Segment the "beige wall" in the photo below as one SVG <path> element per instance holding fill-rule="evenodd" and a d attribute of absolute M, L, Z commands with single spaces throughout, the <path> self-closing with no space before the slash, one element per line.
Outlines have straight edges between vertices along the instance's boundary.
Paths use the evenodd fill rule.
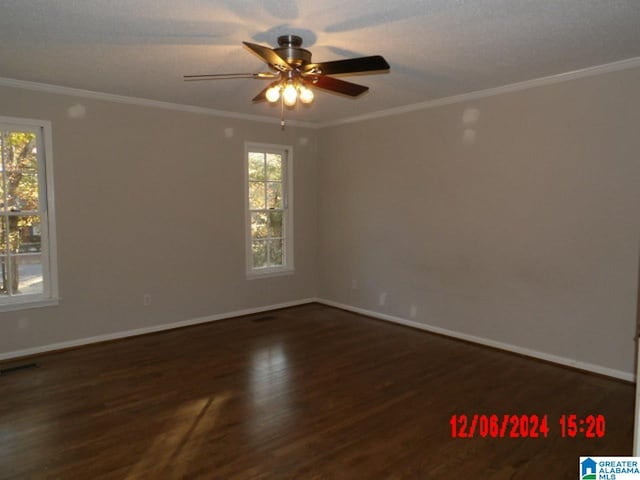
<path fill-rule="evenodd" d="M 187 320 L 210 315 L 312 297 L 316 295 L 316 130 L 289 127 L 282 133 L 278 124 L 260 123 L 0 87 L 0 115 L 43 119 L 52 121 L 59 265 L 60 306 L 0 314 L 0 353 L 13 352 L 49 344 Z M 243 171 L 244 140 L 293 145 L 294 151 L 295 208 L 295 275 L 255 280 L 245 279 Z M 71 119 L 67 109 L 76 103 L 86 106 L 86 118 Z M 143 293 L 152 294 L 152 305 L 143 307 Z M 233 127 L 235 136 L 227 140 L 223 129 Z M 300 145 L 299 137 L 308 137 L 308 145 Z"/>
<path fill-rule="evenodd" d="M 51 120 L 53 132 L 61 304 L 55 307 L 0 313 L 0 354 L 317 296 L 322 298 L 482 338 L 626 372 L 634 371 L 633 339 L 637 294 L 640 187 L 640 69 L 592 77 L 436 108 L 319 130 L 289 127 L 284 133 L 275 125 L 0 87 L 1 115 Z M 242 159 L 244 140 L 294 145 L 296 275 L 246 281 L 244 266 Z M 88 111 L 83 119 L 69 118 L 68 107 L 82 103 Z M 142 294 L 152 293 L 152 306 L 142 306 Z M 233 127 L 235 136 L 226 139 L 223 129 Z M 380 293 L 386 293 L 386 305 L 379 305 Z"/>
<path fill-rule="evenodd" d="M 324 129 L 319 140 L 320 296 L 330 300 L 524 348 L 626 372 L 634 371 L 634 326 L 636 309 L 640 216 L 640 69 L 575 80 L 457 104 Z M 387 292 L 386 305 L 379 305 L 380 293 Z M 467 109 L 476 109 L 479 114 L 476 123 Z"/>

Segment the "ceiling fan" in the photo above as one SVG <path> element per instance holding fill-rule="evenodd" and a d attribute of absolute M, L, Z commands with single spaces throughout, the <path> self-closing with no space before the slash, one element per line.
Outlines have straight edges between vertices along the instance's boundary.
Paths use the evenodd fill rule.
<path fill-rule="evenodd" d="M 184 75 L 184 81 L 247 78 L 274 80 L 253 98 L 253 102 L 267 101 L 273 103 L 281 100 L 282 106 L 294 106 L 299 98 L 302 103 L 311 103 L 314 97 L 313 88 L 318 88 L 352 97 L 356 97 L 369 90 L 369 87 L 345 81 L 331 76 L 336 75 L 363 74 L 387 71 L 391 68 L 384 58 L 379 55 L 317 63 L 311 62 L 311 51 L 302 48 L 302 38 L 295 35 L 278 36 L 278 47 L 274 49 L 257 44 L 246 42 L 242 43 L 267 63 L 269 70 L 256 73 L 242 73 L 195 75 Z"/>

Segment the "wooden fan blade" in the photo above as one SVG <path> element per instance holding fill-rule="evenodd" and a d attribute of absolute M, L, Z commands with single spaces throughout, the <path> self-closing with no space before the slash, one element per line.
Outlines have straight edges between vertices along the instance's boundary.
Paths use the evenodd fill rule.
<path fill-rule="evenodd" d="M 252 100 L 254 103 L 264 101 L 266 100 L 266 94 L 267 90 L 273 86 L 277 85 L 280 81 L 277 81 L 273 82 L 263 89 L 260 93 L 255 96 Z"/>
<path fill-rule="evenodd" d="M 212 80 L 221 79 L 253 78 L 254 79 L 271 79 L 276 78 L 279 76 L 277 73 L 269 72 L 261 72 L 257 73 L 243 73 L 213 74 L 191 75 L 186 75 L 183 77 L 185 81 Z"/>
<path fill-rule="evenodd" d="M 281 71 L 291 71 L 293 68 L 272 49 L 261 45 L 247 42 L 242 43 L 250 49 L 265 61 L 272 66 L 277 69 Z"/>
<path fill-rule="evenodd" d="M 349 82 L 326 76 L 319 76 L 312 79 L 305 79 L 304 82 L 313 87 L 322 89 L 354 97 L 358 96 L 369 90 L 369 87 Z"/>
<path fill-rule="evenodd" d="M 371 72 L 389 70 L 390 66 L 382 56 L 376 55 L 335 61 L 307 64 L 304 68 L 304 72 L 326 75 L 357 73 Z"/>

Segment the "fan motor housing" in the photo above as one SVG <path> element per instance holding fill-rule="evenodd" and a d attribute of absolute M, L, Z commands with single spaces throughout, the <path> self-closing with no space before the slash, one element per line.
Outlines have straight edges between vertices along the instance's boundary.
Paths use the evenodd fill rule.
<path fill-rule="evenodd" d="M 279 47 L 273 50 L 283 59 L 292 66 L 299 67 L 311 62 L 311 52 L 305 49 L 301 48 L 302 42 L 302 38 L 295 35 L 286 35 L 278 37 L 278 43 Z"/>

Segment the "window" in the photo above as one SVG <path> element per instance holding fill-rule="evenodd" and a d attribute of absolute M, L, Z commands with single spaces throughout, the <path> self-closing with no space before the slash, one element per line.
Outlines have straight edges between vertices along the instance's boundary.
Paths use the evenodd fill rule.
<path fill-rule="evenodd" d="M 247 143 L 245 150 L 245 196 L 247 208 L 247 272 L 249 276 L 270 275 L 293 271 L 292 199 L 292 162 L 291 147 Z"/>
<path fill-rule="evenodd" d="M 8 310 L 55 304 L 57 295 L 55 255 L 54 248 L 52 169 L 50 141 L 50 124 L 46 122 L 4 117 L 0 117 L 0 310 Z"/>

